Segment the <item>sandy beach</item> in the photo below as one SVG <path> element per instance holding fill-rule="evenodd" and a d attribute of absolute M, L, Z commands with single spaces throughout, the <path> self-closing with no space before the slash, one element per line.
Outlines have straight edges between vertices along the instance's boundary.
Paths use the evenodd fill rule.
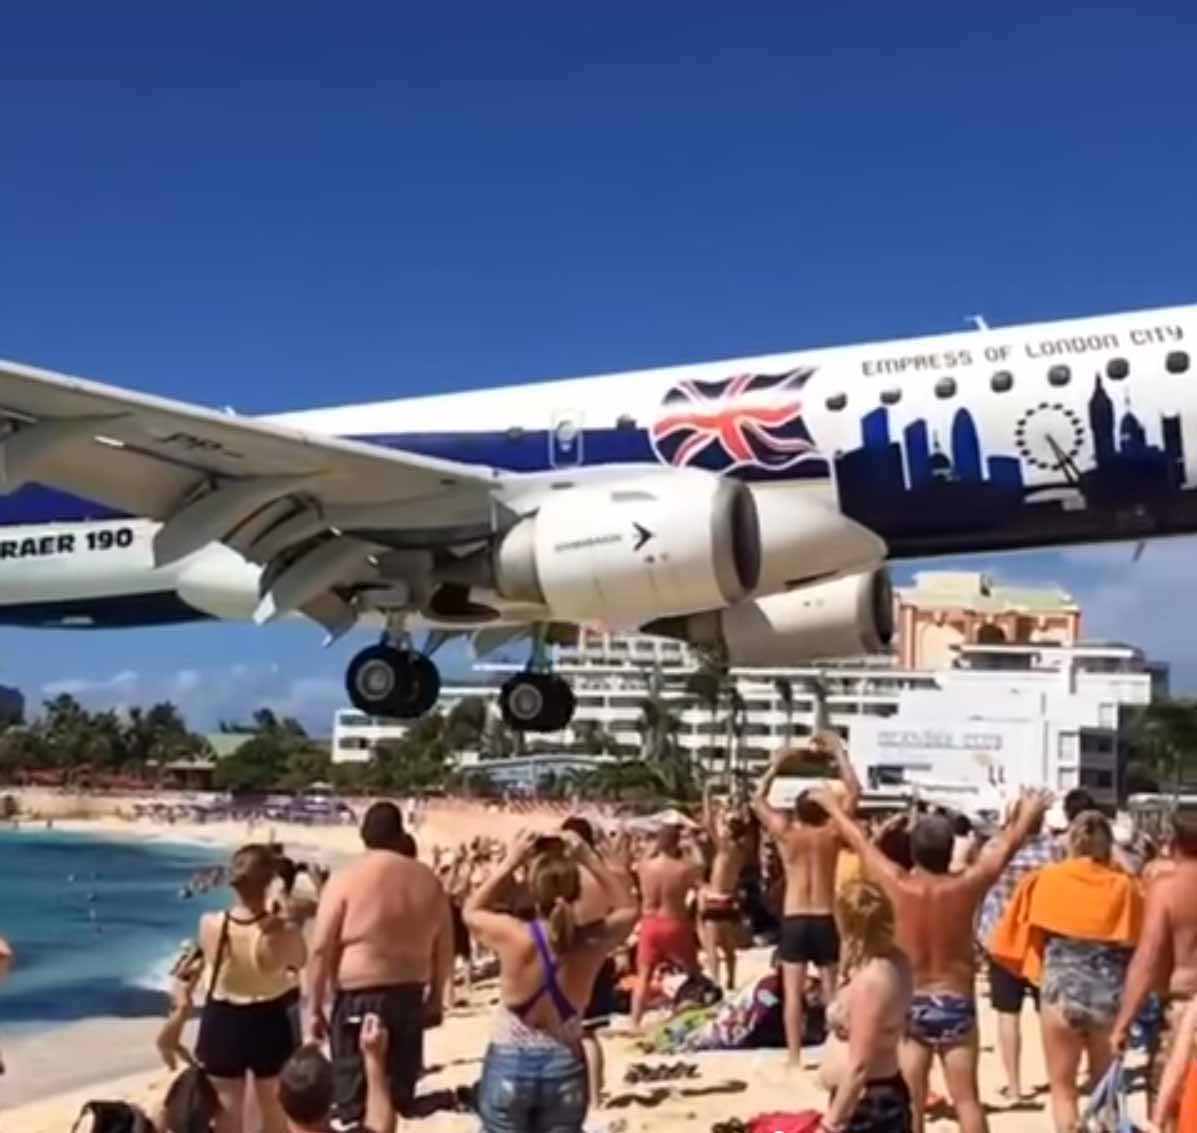
<path fill-rule="evenodd" d="M 164 1091 L 171 1075 L 157 1061 L 152 1042 L 160 1020 L 95 1018 L 34 1034 L 0 1039 L 7 1071 L 0 1081 L 0 1129 L 32 1133 L 59 1133 L 70 1128 L 83 1102 L 93 1098 L 124 1098 L 151 1108 Z M 703 1127 L 734 1116 L 744 1118 L 763 1112 L 819 1109 L 824 1100 L 812 1071 L 787 1069 L 783 1050 L 728 1052 L 684 1056 L 701 1067 L 701 1078 L 685 1085 L 623 1087 L 623 1075 L 630 1062 L 644 1059 L 632 1037 L 617 1034 L 607 1039 L 609 1092 L 649 1097 L 655 1089 L 669 1091 L 656 1107 L 637 1104 L 592 1112 L 590 1127 L 624 1119 L 630 1132 L 699 1126 Z M 357 830 L 350 825 L 322 827 L 263 822 L 251 833 L 243 822 L 166 824 L 102 814 L 92 818 L 56 818 L 55 828 L 123 838 L 195 842 L 228 848 L 273 834 L 293 856 L 336 864 L 359 849 Z M 443 1027 L 430 1034 L 426 1051 L 431 1072 L 422 1082 L 421 1093 L 477 1081 L 496 992 L 494 982 L 476 986 L 471 1006 L 452 1012 Z M 484 804 L 461 804 L 429 811 L 417 835 L 422 851 L 467 840 L 480 831 L 497 838 L 509 837 L 520 827 L 548 825 L 560 816 L 503 813 L 487 809 Z M 994 1017 L 982 995 L 981 1097 L 992 1107 L 991 1126 L 996 1131 L 1037 1133 L 1051 1128 L 1041 1091 L 1034 1106 L 1009 1111 L 1000 1100 L 1001 1071 L 994 1048 Z M 1038 1029 L 1029 1011 L 1024 1016 L 1024 1080 L 1029 1087 L 1043 1087 L 1046 1081 Z M 476 1129 L 475 1117 L 445 1112 L 409 1124 L 432 1131 L 463 1131 Z M 759 948 L 743 958 L 742 979 L 750 979 L 764 968 L 769 951 Z M 951 1113 L 938 1109 L 932 1128 L 954 1128 Z M 1142 1117 L 1143 1099 L 1137 1095 L 1132 1112 Z M 932 1087 L 943 1092 L 937 1072 Z"/>
<path fill-rule="evenodd" d="M 746 1118 L 759 1113 L 820 1108 L 824 1100 L 812 1070 L 793 1071 L 786 1066 L 784 1050 L 721 1052 L 645 1059 L 629 1036 L 616 1035 L 606 1040 L 609 1091 L 649 1099 L 655 1090 L 669 1091 L 658 1105 L 650 1107 L 634 1102 L 626 1106 L 592 1111 L 587 1127 L 599 1128 L 605 1123 L 625 1119 L 629 1133 L 665 1129 L 709 1129 L 713 1123 L 732 1117 Z M 156 1022 L 150 1020 L 91 1020 L 32 1039 L 19 1040 L 4 1051 L 11 1071 L 0 1087 L 1 1127 L 27 1133 L 64 1133 L 86 1100 L 99 1097 L 128 1099 L 151 1109 L 164 1092 L 171 1075 L 148 1055 Z M 487 1039 L 494 984 L 476 988 L 473 1006 L 453 1012 L 443 1027 L 428 1035 L 427 1056 L 431 1072 L 421 1083 L 421 1093 L 476 1082 Z M 1051 1129 L 1042 1088 L 1046 1080 L 1038 1036 L 1029 1012 L 1025 1019 L 1025 1082 L 1041 1090 L 1032 1106 L 1008 1110 L 999 1100 L 1000 1069 L 993 1049 L 994 1019 L 987 1007 L 982 1010 L 981 1096 L 990 1107 L 991 1128 L 997 1133 L 1037 1133 Z M 623 1075 L 631 1061 L 676 1062 L 683 1058 L 700 1066 L 700 1077 L 684 1085 L 623 1087 Z M 444 1112 L 407 1124 L 434 1133 L 466 1133 L 478 1127 L 474 1116 Z M 930 1127 L 948 1130 L 956 1125 L 949 1112 L 940 1109 Z M 759 950 L 751 957 L 756 968 L 765 962 L 765 950 Z M 1142 1115 L 1142 1098 L 1135 1098 L 1134 1113 Z M 100 1076 L 86 1069 L 106 1067 Z M 41 1092 L 39 1100 L 21 1101 Z M 932 1085 L 943 1090 L 935 1075 Z"/>

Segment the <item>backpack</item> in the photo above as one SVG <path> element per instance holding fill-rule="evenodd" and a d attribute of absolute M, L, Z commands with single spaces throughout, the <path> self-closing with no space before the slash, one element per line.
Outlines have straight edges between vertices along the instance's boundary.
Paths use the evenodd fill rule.
<path fill-rule="evenodd" d="M 115 1101 L 94 1100 L 85 1103 L 72 1129 L 72 1133 L 154 1133 L 153 1124 L 142 1110 L 125 1102 Z M 87 1118 L 91 1119 L 90 1129 L 86 1124 Z"/>

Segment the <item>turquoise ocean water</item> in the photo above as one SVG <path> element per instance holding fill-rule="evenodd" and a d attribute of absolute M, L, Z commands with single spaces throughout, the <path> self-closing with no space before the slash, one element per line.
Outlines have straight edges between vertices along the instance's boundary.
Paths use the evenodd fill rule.
<path fill-rule="evenodd" d="M 225 859 L 224 852 L 183 844 L 131 842 L 40 830 L 0 831 L 0 933 L 10 941 L 17 959 L 8 980 L 0 986 L 0 1031 L 33 1029 L 100 1015 L 129 1017 L 162 1013 L 170 964 L 183 941 L 194 937 L 200 912 L 224 905 L 228 894 L 221 890 L 185 901 L 178 894 L 193 872 Z"/>

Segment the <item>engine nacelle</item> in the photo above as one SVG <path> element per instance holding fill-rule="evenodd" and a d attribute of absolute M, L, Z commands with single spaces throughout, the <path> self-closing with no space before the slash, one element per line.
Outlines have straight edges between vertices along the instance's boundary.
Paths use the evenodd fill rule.
<path fill-rule="evenodd" d="M 754 497 L 744 484 L 695 470 L 680 469 L 675 473 L 570 489 L 548 498 L 534 515 L 521 519 L 500 541 L 492 557 L 495 588 L 505 599 L 545 605 L 562 620 L 597 621 L 629 627 L 654 616 L 684 614 L 738 602 L 757 587 L 761 566 L 761 539 Z"/>
<path fill-rule="evenodd" d="M 884 569 L 837 579 L 703 613 L 651 621 L 642 628 L 646 632 L 679 639 L 697 646 L 723 649 L 731 665 L 755 667 L 782 667 L 799 663 L 880 652 L 887 648 L 893 633 L 893 596 L 888 574 Z"/>
<path fill-rule="evenodd" d="M 884 541 L 871 530 L 842 514 L 835 505 L 803 485 L 764 483 L 751 486 L 758 513 L 762 541 L 761 573 L 756 592 L 762 595 L 788 591 L 834 577 L 871 571 L 885 561 L 887 550 Z"/>

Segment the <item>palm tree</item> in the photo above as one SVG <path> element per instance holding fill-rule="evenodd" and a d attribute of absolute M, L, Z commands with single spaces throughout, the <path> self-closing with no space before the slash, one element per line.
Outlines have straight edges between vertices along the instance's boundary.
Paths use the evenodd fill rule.
<path fill-rule="evenodd" d="M 1174 792 L 1179 792 L 1187 774 L 1197 773 L 1197 698 L 1159 699 L 1133 711 L 1126 722 L 1125 735 L 1129 752 L 1136 761 L 1152 769 L 1161 782 L 1171 781 Z"/>
<path fill-rule="evenodd" d="M 638 725 L 642 739 L 641 755 L 643 764 L 655 775 L 661 787 L 670 797 L 680 800 L 692 797 L 694 790 L 694 778 L 689 756 L 676 741 L 681 722 L 664 697 L 664 684 L 659 665 L 654 665 L 648 674 L 647 695 L 641 703 L 641 715 Z"/>
<path fill-rule="evenodd" d="M 704 666 L 688 676 L 686 683 L 687 692 L 706 707 L 710 714 L 709 739 L 710 756 L 712 759 L 717 746 L 715 738 L 718 730 L 718 713 L 724 675 L 709 666 Z M 704 746 L 702 750 L 705 760 L 707 753 Z"/>
<path fill-rule="evenodd" d="M 447 746 L 455 752 L 472 749 L 476 750 L 481 748 L 487 725 L 487 704 L 480 696 L 472 695 L 463 697 L 449 712 L 446 720 L 445 737 Z"/>
<path fill-rule="evenodd" d="M 783 746 L 788 749 L 793 743 L 793 716 L 795 704 L 793 686 L 791 681 L 784 677 L 776 677 L 773 682 L 774 688 L 782 704 L 785 717 L 785 722 L 783 732 Z"/>

